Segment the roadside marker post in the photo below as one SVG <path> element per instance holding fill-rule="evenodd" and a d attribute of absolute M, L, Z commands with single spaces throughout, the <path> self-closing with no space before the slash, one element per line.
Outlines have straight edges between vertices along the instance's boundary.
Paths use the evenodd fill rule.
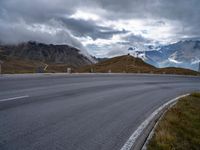
<path fill-rule="evenodd" d="M 91 73 L 95 72 L 94 71 L 93 67 L 92 69 L 91 67 Z"/>
<path fill-rule="evenodd" d="M 71 68 L 67 68 L 67 73 L 71 74 Z"/>
<path fill-rule="evenodd" d="M 0 60 L 0 74 L 2 74 L 2 65 L 4 62 Z"/>

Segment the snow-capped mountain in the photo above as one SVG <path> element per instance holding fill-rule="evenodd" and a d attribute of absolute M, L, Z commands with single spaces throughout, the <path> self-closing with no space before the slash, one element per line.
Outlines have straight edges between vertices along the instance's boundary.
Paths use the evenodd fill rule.
<path fill-rule="evenodd" d="M 177 67 L 190 68 L 188 69 L 198 70 L 198 66 L 200 61 L 200 41 L 181 41 L 173 44 L 162 46 L 160 46 L 156 48 L 152 47 L 147 50 L 139 51 L 135 51 L 133 50 L 131 54 L 134 56 L 142 58 L 145 61 L 157 67 L 171 67 L 169 66 Z"/>

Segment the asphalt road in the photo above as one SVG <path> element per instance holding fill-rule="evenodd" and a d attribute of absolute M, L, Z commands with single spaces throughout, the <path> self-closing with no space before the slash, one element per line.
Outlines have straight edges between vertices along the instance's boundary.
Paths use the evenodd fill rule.
<path fill-rule="evenodd" d="M 61 75 L 32 75 L 4 76 L 0 77 L 0 150 L 116 150 L 121 148 L 130 136 L 145 119 L 157 108 L 171 99 L 183 94 L 194 91 L 200 91 L 200 78 L 194 77 L 151 75 L 119 75 L 115 74 L 95 75 Z"/>

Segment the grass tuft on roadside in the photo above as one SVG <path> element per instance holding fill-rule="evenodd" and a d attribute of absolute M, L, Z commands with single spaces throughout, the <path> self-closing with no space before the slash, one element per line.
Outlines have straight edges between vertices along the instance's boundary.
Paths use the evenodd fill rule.
<path fill-rule="evenodd" d="M 186 97 L 180 99 L 177 104 L 168 110 L 164 116 L 160 121 L 157 126 L 155 130 L 155 132 L 147 147 L 148 150 L 200 150 L 200 93 L 194 93 Z"/>

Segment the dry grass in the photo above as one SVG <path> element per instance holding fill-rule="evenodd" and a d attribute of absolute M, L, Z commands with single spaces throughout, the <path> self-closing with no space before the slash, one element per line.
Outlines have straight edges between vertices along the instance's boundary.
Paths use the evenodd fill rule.
<path fill-rule="evenodd" d="M 194 93 L 189 96 L 181 99 L 178 103 L 167 112 L 163 118 L 159 123 L 151 140 L 148 146 L 148 150 L 199 150 L 200 148 L 200 93 Z"/>
<path fill-rule="evenodd" d="M 16 58 L 11 57 L 13 58 L 6 57 L 6 58 L 4 57 L 3 61 L 5 62 L 2 65 L 2 73 L 5 74 L 10 74 L 27 73 L 36 73 L 39 67 L 40 67 L 44 68 L 45 66 L 44 62 L 36 61 L 27 60 Z M 46 71 L 48 73 L 65 72 L 67 72 L 67 68 L 70 67 L 73 69 L 74 68 L 70 66 L 65 64 L 47 64 L 49 65 Z"/>
<path fill-rule="evenodd" d="M 200 75 L 200 73 L 197 72 L 189 69 L 181 68 L 172 67 L 168 67 L 166 68 L 160 68 L 155 71 L 155 73 L 162 73 L 171 74 L 186 75 Z"/>
<path fill-rule="evenodd" d="M 31 61 L 25 60 L 21 60 L 16 58 L 14 59 L 6 58 L 4 61 L 3 65 L 2 63 L 2 73 L 7 74 L 23 73 L 34 73 L 37 67 L 42 65 L 42 63 L 40 62 Z"/>
<path fill-rule="evenodd" d="M 131 56 L 127 55 L 123 56 L 121 56 L 112 58 L 93 65 L 89 65 L 84 67 L 79 68 L 77 71 L 78 72 L 91 72 L 91 68 L 94 72 L 105 73 L 106 73 L 110 70 L 114 73 L 124 73 L 122 72 L 130 73 L 134 73 L 132 72 L 139 73 L 137 72 L 144 73 L 148 73 L 156 69 L 155 67 L 146 63 L 140 59 L 139 58 L 135 58 Z"/>
<path fill-rule="evenodd" d="M 89 65 L 84 67 L 82 67 L 76 70 L 78 72 L 91 72 L 92 69 L 94 71 L 92 72 L 101 73 L 106 73 L 110 70 L 114 73 L 142 73 L 161 74 L 170 74 L 189 75 L 200 75 L 200 73 L 197 72 L 192 70 L 180 68 L 171 67 L 165 68 L 157 68 L 149 64 L 145 63 L 142 59 L 138 58 L 135 58 L 129 55 L 125 55 L 123 56 L 115 57 L 101 62 L 93 65 Z"/>
<path fill-rule="evenodd" d="M 46 72 L 51 73 L 55 73 L 59 72 L 62 73 L 67 72 L 67 68 L 71 68 L 72 70 L 72 72 L 74 72 L 74 68 L 71 66 L 64 64 L 49 64 L 49 65 Z"/>

